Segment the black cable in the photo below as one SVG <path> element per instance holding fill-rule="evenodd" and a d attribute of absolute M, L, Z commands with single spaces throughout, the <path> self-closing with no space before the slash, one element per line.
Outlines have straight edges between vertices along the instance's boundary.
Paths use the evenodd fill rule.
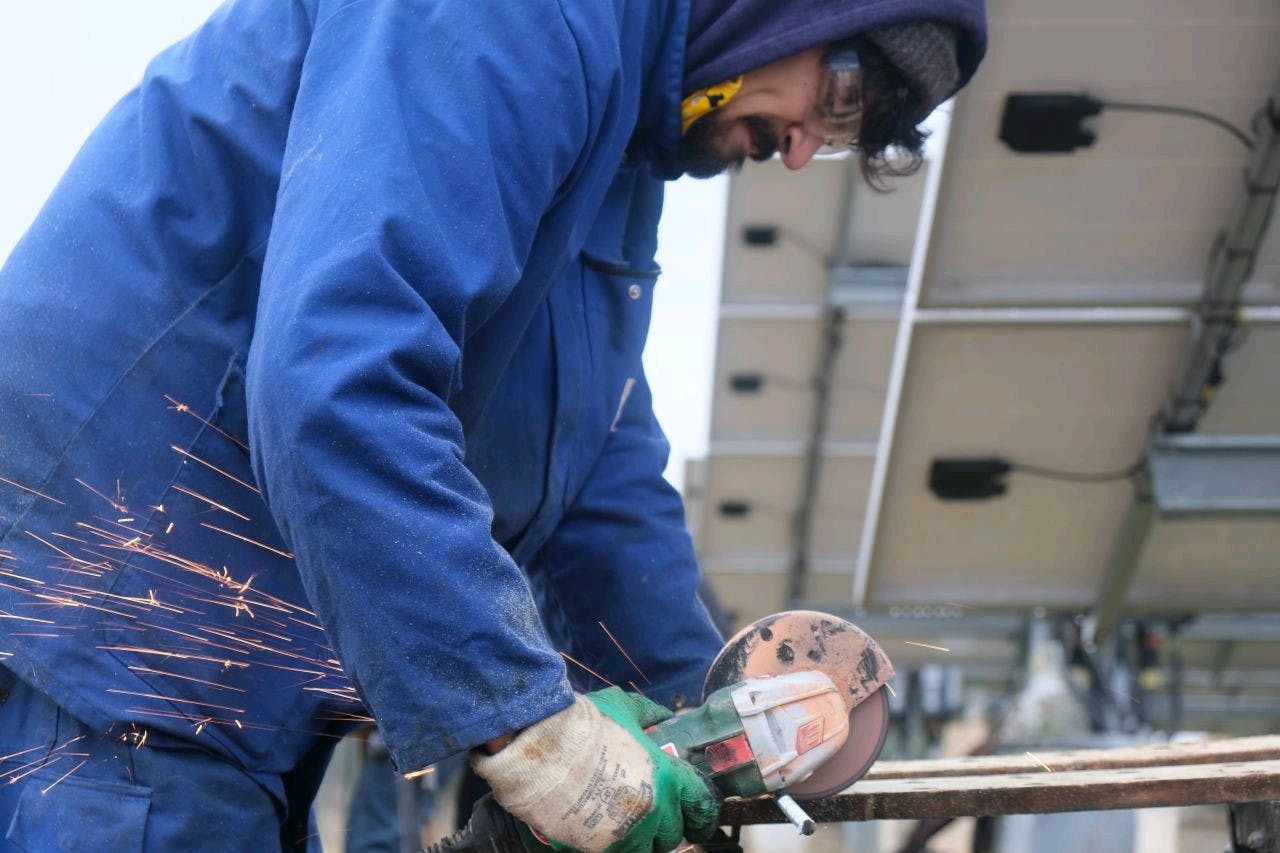
<path fill-rule="evenodd" d="M 1101 101 L 1104 108 L 1122 111 L 1162 113 L 1194 118 L 1213 124 L 1229 132 L 1242 142 L 1248 150 L 1252 151 L 1254 147 L 1253 140 L 1241 129 L 1220 117 L 1194 109 L 1169 105 L 1122 102 Z"/>
<path fill-rule="evenodd" d="M 1234 353 L 1244 346 L 1252 334 L 1252 326 L 1248 325 L 1239 325 L 1233 331 L 1222 351 L 1223 355 Z"/>
<path fill-rule="evenodd" d="M 1105 472 L 1073 472 L 1047 468 L 1015 462 L 1010 462 L 1011 470 L 1034 476 L 1061 481 L 1089 483 L 1094 482 L 1105 482 L 1131 479 L 1139 474 L 1145 467 L 1145 457 L 1123 469 Z"/>

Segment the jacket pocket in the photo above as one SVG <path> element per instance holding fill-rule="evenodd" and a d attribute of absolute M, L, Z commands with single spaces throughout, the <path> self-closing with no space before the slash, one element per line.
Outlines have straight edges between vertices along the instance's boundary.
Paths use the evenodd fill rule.
<path fill-rule="evenodd" d="M 593 385 L 607 391 L 607 396 L 614 398 L 627 378 L 633 378 L 638 371 L 652 312 L 654 288 L 660 273 L 659 268 L 635 268 L 582 253 L 583 304 L 587 337 L 593 369 Z"/>
<path fill-rule="evenodd" d="M 58 781 L 58 776 L 38 774 L 27 780 L 5 837 L 15 847 L 28 853 L 63 853 L 67 851 L 139 851 L 143 849 L 151 796 L 150 787 L 102 781 L 70 776 Z"/>

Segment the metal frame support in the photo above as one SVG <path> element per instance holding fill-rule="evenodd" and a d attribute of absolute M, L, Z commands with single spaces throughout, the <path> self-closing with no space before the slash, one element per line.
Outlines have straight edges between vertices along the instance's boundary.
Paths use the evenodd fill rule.
<path fill-rule="evenodd" d="M 793 558 L 788 581 L 788 603 L 792 605 L 805 597 L 811 547 L 813 518 L 821 476 L 822 450 L 830 417 L 830 401 L 836 362 L 841 344 L 845 313 L 842 306 L 831 304 L 825 310 L 819 367 L 815 377 L 815 392 L 810 432 L 808 439 L 799 506 L 792 520 L 791 530 Z"/>
<path fill-rule="evenodd" d="M 1271 517 L 1280 512 L 1280 435 L 1163 435 L 1157 438 L 1149 452 L 1154 497 L 1162 516 L 1232 515 L 1248 515 L 1259 514 Z"/>
<path fill-rule="evenodd" d="M 814 400 L 799 504 L 791 524 L 792 561 L 789 574 L 787 598 L 789 606 L 805 597 L 810 558 L 813 518 L 820 481 L 823 446 L 830 414 L 830 401 L 836 362 L 841 343 L 842 329 L 847 310 L 837 297 L 836 263 L 843 265 L 849 254 L 849 230 L 853 197 L 853 172 L 850 160 L 843 170 L 843 188 L 834 256 L 825 255 L 829 278 L 823 314 L 822 348 L 814 378 Z"/>
<path fill-rule="evenodd" d="M 1201 299 L 1196 309 L 1194 334 L 1183 361 L 1184 365 L 1160 416 L 1158 429 L 1165 434 L 1192 432 L 1206 409 L 1219 378 L 1221 357 L 1230 350 L 1241 316 L 1241 294 L 1248 279 L 1272 215 L 1280 179 L 1280 82 L 1278 78 L 1254 127 L 1254 147 L 1244 177 L 1244 191 L 1237 200 L 1227 224 L 1214 245 Z M 1154 525 L 1157 509 L 1152 493 L 1149 470 L 1142 471 L 1135 500 L 1127 513 L 1098 590 L 1094 608 L 1098 638 L 1104 642 L 1113 635 L 1138 568 L 1139 558 Z"/>
<path fill-rule="evenodd" d="M 1101 640 L 1113 637 L 1128 596 L 1128 592 L 1136 575 L 1140 558 L 1154 525 L 1157 512 L 1144 472 L 1140 477 L 1135 498 L 1127 510 L 1109 560 L 1102 577 L 1093 610 L 1096 636 Z"/>
<path fill-rule="evenodd" d="M 1280 83 L 1279 79 L 1254 127 L 1254 148 L 1244 176 L 1244 192 L 1237 200 L 1227 224 L 1214 244 L 1202 295 L 1196 311 L 1199 322 L 1186 356 L 1181 376 L 1174 385 L 1161 420 L 1163 431 L 1178 433 L 1194 430 L 1211 397 L 1221 357 L 1228 351 L 1237 331 L 1242 291 L 1251 273 L 1273 211 L 1280 180 Z"/>

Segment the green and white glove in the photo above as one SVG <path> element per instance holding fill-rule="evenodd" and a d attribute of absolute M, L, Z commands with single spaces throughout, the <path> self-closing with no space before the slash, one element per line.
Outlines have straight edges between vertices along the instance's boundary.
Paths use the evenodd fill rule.
<path fill-rule="evenodd" d="M 489 783 L 499 804 L 543 835 L 556 841 L 552 847 L 598 853 L 645 853 L 673 850 L 685 838 L 696 841 L 708 839 L 717 826 L 720 795 L 691 765 L 660 750 L 643 730 L 672 716 L 672 712 L 641 696 L 615 687 L 575 698 L 574 704 L 522 731 L 512 742 L 492 757 L 472 752 L 472 766 Z"/>

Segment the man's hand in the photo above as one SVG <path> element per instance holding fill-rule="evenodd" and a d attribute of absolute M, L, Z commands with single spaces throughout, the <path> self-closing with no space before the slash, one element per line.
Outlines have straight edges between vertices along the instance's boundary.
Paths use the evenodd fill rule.
<path fill-rule="evenodd" d="M 477 773 L 488 781 L 499 804 L 562 848 L 567 847 L 593 853 L 608 850 L 613 853 L 675 849 L 685 837 L 697 842 L 713 834 L 720 805 L 718 792 L 689 764 L 661 751 L 642 730 L 672 716 L 670 711 L 637 694 L 626 693 L 617 687 L 577 697 L 572 706 L 526 729 L 493 756 L 474 752 L 471 761 Z"/>

